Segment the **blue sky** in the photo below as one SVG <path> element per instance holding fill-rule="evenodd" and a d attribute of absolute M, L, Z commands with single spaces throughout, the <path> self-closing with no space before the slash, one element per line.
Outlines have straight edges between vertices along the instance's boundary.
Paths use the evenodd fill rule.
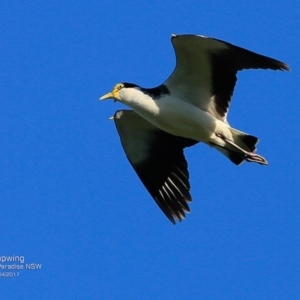
<path fill-rule="evenodd" d="M 2 1 L 0 5 L 0 55 L 1 59 L 0 78 L 0 183 L 0 221 L 1 227 L 0 256 L 25 256 L 25 262 L 42 264 L 41 270 L 21 270 L 18 277 L 0 279 L 2 299 L 296 299 L 300 293 L 299 154 L 300 150 L 299 133 L 299 1 L 166 1 Z M 101 102 L 97 99 L 120 81 L 133 82 L 145 87 L 152 87 L 164 82 L 176 65 L 170 38 L 171 33 L 195 33 L 218 38 L 288 63 L 293 72 L 247 71 L 240 73 L 228 119 L 233 127 L 260 137 L 259 153 L 267 158 L 270 164 L 266 167 L 247 163 L 237 167 L 217 152 L 201 144 L 185 151 L 189 166 L 193 198 L 191 213 L 183 222 L 173 226 L 158 208 L 139 180 L 125 157 L 113 122 L 108 120 L 122 104 L 111 101 Z"/>

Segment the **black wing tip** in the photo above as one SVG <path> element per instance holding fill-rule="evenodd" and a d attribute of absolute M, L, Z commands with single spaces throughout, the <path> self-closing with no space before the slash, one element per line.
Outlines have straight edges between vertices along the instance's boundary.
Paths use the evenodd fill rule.
<path fill-rule="evenodd" d="M 282 71 L 291 71 L 289 65 L 283 62 L 263 55 L 259 55 L 262 57 L 266 59 L 265 60 L 268 65 L 266 67 L 267 69 L 271 69 L 277 71 L 277 70 Z"/>
<path fill-rule="evenodd" d="M 180 202 L 179 200 L 180 203 L 185 202 L 185 205 L 180 207 L 182 208 L 180 209 L 176 209 L 168 207 L 165 207 L 163 208 L 159 205 L 161 209 L 173 225 L 176 225 L 176 222 L 182 222 L 186 217 L 186 215 L 190 213 L 190 209 L 188 205 L 192 200 L 189 198 L 183 197 Z"/>
<path fill-rule="evenodd" d="M 280 71 L 291 71 L 291 69 L 288 64 L 281 62 L 279 62 L 278 66 Z"/>
<path fill-rule="evenodd" d="M 181 195 L 183 196 L 181 198 L 177 198 L 169 199 L 167 199 L 172 201 L 166 201 L 166 199 L 161 197 L 161 195 L 159 196 L 153 197 L 153 198 L 161 210 L 164 214 L 170 221 L 173 225 L 176 225 L 176 222 L 180 222 L 184 220 L 185 219 L 187 214 L 190 213 L 190 208 L 188 205 L 192 200 L 190 194 L 189 197 Z"/>
<path fill-rule="evenodd" d="M 166 215 L 173 225 L 175 225 L 179 222 L 182 222 L 186 217 L 185 212 L 181 213 L 183 212 L 180 213 L 182 215 L 178 216 L 178 214 L 179 212 L 178 211 L 176 215 L 173 211 L 171 216 L 167 215 Z"/>

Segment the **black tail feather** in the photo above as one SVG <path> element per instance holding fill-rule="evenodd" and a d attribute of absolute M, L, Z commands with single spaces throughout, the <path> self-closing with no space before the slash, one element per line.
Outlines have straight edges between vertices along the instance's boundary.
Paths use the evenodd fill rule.
<path fill-rule="evenodd" d="M 258 143 L 259 139 L 257 137 L 250 135 L 244 135 L 239 137 L 241 138 L 241 139 L 244 144 L 248 147 L 251 152 L 253 152 L 256 148 L 256 144 Z"/>
<path fill-rule="evenodd" d="M 232 139 L 228 139 L 225 137 L 220 136 L 225 142 L 225 146 L 218 146 L 214 145 L 215 148 L 229 158 L 230 161 L 236 165 L 240 165 L 244 160 L 251 162 L 255 162 L 261 164 L 267 164 L 267 162 L 262 156 L 255 154 L 256 146 L 259 140 L 257 137 L 253 136 L 237 130 L 233 128 L 230 128 L 232 135 Z"/>
<path fill-rule="evenodd" d="M 240 165 L 244 160 L 245 159 L 242 154 L 236 152 L 230 151 L 226 152 L 228 153 L 227 155 L 231 162 L 232 162 L 236 165 Z"/>

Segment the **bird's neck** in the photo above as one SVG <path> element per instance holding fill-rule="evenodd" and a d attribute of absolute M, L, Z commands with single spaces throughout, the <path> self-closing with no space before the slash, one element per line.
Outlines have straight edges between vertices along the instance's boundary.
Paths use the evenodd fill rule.
<path fill-rule="evenodd" d="M 150 112 L 151 115 L 156 114 L 158 109 L 156 101 L 149 95 L 145 93 L 141 90 L 133 88 L 128 88 L 120 91 L 123 93 L 120 93 L 121 98 L 120 102 L 121 102 L 135 111 L 139 114 L 145 117 L 145 113 L 147 116 Z"/>
<path fill-rule="evenodd" d="M 146 94 L 142 91 L 138 89 L 134 88 L 127 88 L 121 90 L 120 93 L 121 102 L 131 107 L 132 105 L 136 105 L 140 106 L 141 105 L 143 106 L 145 103 L 153 101 L 153 100 L 150 96 Z"/>

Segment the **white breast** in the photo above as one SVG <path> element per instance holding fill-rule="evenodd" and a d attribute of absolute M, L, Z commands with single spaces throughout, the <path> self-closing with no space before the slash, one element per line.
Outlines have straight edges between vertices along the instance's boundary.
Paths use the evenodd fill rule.
<path fill-rule="evenodd" d="M 213 116 L 189 103 L 169 96 L 165 96 L 155 100 L 141 91 L 134 89 L 130 92 L 128 88 L 126 92 L 127 94 L 122 101 L 122 102 L 131 108 L 137 113 L 144 118 L 157 127 L 169 133 L 176 135 L 194 139 L 199 141 L 208 142 L 214 133 L 219 122 Z"/>

